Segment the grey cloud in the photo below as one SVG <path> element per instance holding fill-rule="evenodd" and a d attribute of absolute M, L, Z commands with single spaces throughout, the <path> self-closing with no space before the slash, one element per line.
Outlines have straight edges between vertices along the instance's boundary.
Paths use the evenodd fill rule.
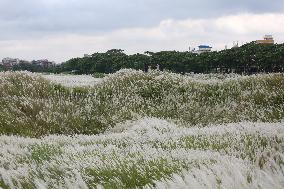
<path fill-rule="evenodd" d="M 236 1 L 220 0 L 205 0 L 201 1 L 195 0 L 145 0 L 141 1 L 127 0 L 107 0 L 103 1 L 95 0 L 0 0 L 0 26 L 1 36 L 0 40 L 9 39 L 16 39 L 24 37 L 28 38 L 31 37 L 42 36 L 54 33 L 99 33 L 127 27 L 150 27 L 158 24 L 161 20 L 171 18 L 175 19 L 196 18 L 203 18 L 214 17 L 241 12 L 255 12 L 259 13 L 266 12 L 278 12 L 284 10 L 284 4 L 283 0 L 276 0 L 269 2 L 262 0 L 240 0 Z"/>

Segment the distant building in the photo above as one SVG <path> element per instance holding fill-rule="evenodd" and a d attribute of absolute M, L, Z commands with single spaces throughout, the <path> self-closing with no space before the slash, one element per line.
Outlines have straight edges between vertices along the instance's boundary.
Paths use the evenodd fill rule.
<path fill-rule="evenodd" d="M 15 65 L 19 64 L 20 62 L 20 60 L 16 58 L 7 58 L 9 57 L 2 59 L 2 65 L 8 68 L 10 68 L 14 66 Z"/>
<path fill-rule="evenodd" d="M 199 54 L 207 52 L 211 52 L 212 49 L 213 48 L 207 45 L 200 45 L 199 47 L 198 45 L 198 50 L 195 51 L 195 49 L 191 52 Z"/>
<path fill-rule="evenodd" d="M 29 61 L 24 60 L 21 60 L 20 59 L 19 64 L 31 64 L 31 62 Z"/>
<path fill-rule="evenodd" d="M 86 54 L 84 54 L 84 58 L 88 58 L 92 57 L 92 55 Z"/>
<path fill-rule="evenodd" d="M 50 61 L 46 59 L 44 59 L 40 60 L 32 61 L 34 62 L 32 63 L 42 67 L 47 68 L 51 67 L 55 65 L 55 63 Z"/>
<path fill-rule="evenodd" d="M 272 35 L 265 35 L 263 40 L 257 40 L 256 43 L 259 44 L 274 44 L 274 40 Z"/>
<path fill-rule="evenodd" d="M 234 41 L 233 44 L 232 48 L 238 48 L 239 46 L 239 42 L 238 41 Z"/>

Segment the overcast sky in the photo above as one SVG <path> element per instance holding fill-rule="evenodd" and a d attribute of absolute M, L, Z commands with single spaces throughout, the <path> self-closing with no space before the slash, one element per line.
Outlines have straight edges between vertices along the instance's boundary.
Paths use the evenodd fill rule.
<path fill-rule="evenodd" d="M 73 57 L 79 57 L 86 53 L 103 52 L 109 49 L 116 48 L 124 49 L 128 54 L 147 51 L 174 50 L 187 51 L 189 46 L 193 48 L 200 44 L 209 44 L 216 50 L 232 46 L 233 41 L 239 41 L 240 44 L 262 38 L 266 34 L 273 34 L 277 43 L 284 43 L 284 0 L 274 0 L 270 1 L 258 0 L 142 0 L 27 0 L 0 0 L 0 58 L 7 57 L 16 57 L 28 60 L 48 58 L 57 62 L 65 61 Z"/>

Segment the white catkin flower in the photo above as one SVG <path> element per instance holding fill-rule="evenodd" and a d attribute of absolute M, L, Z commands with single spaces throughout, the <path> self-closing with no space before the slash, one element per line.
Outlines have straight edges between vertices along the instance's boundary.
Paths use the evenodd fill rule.
<path fill-rule="evenodd" d="M 284 188 L 284 126 L 283 117 L 284 113 L 281 95 L 282 86 L 272 89 L 265 79 L 284 76 L 274 74 L 249 76 L 208 74 L 188 75 L 183 76 L 178 74 L 153 71 L 147 73 L 126 69 L 97 80 L 90 76 L 43 75 L 26 72 L 0 72 L 0 79 L 0 127 L 12 132 L 30 126 L 38 132 L 45 132 L 38 138 L 22 137 L 15 135 L 0 135 L 0 188 L 36 188 L 40 189 L 51 188 L 155 188 L 194 188 L 247 189 Z M 59 90 L 50 97 L 40 90 L 49 90 L 50 83 L 61 84 L 69 89 L 75 87 L 86 87 L 95 91 L 84 94 L 84 99 L 72 93 L 63 93 Z M 97 124 L 109 127 L 106 131 L 96 135 L 91 132 Z M 166 90 L 165 85 L 181 91 Z M 22 82 L 14 82 L 13 78 L 23 78 Z M 267 106 L 262 107 L 259 99 L 263 99 Z M 247 84 L 246 89 L 242 90 L 241 83 Z M 215 90 L 207 94 L 206 87 Z M 69 134 L 55 135 L 49 133 L 65 133 Z M 30 133 L 19 133 L 26 137 Z M 212 117 L 217 118 L 213 123 Z M 224 84 L 228 88 L 221 88 Z M 256 98 L 250 99 L 253 94 Z M 198 124 L 202 121 L 207 124 Z M 45 85 L 39 85 L 40 81 Z"/>

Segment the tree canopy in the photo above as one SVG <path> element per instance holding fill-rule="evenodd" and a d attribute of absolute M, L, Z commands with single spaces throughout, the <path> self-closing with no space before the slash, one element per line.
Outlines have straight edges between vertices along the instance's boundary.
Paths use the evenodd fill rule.
<path fill-rule="evenodd" d="M 23 69 L 32 71 L 63 72 L 71 72 L 79 74 L 108 73 L 112 73 L 124 68 L 129 68 L 147 71 L 149 67 L 154 68 L 158 65 L 161 70 L 167 70 L 178 73 L 187 73 L 191 72 L 198 73 L 210 73 L 215 72 L 228 73 L 233 72 L 250 74 L 248 73 L 267 72 L 284 72 L 284 44 L 276 44 L 272 45 L 262 44 L 256 44 L 255 42 L 251 42 L 239 47 L 223 50 L 198 54 L 188 51 L 184 52 L 174 51 L 169 51 L 153 52 L 147 51 L 143 54 L 136 53 L 138 54 L 129 55 L 125 54 L 123 50 L 119 49 L 111 49 L 104 53 L 95 53 L 90 56 L 81 58 L 73 58 L 63 63 L 52 68 L 47 69 L 36 67 L 32 65 L 17 65 L 13 70 L 19 70 Z"/>

